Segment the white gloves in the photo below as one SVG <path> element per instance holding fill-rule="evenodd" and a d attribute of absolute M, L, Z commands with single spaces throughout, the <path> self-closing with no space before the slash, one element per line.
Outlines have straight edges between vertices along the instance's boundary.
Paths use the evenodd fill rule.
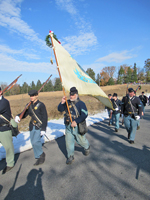
<path fill-rule="evenodd" d="M 47 133 L 45 131 L 41 131 L 41 137 Z"/>
<path fill-rule="evenodd" d="M 136 117 L 135 115 L 135 120 L 139 120 L 140 118 L 141 117 L 137 115 Z"/>
<path fill-rule="evenodd" d="M 115 111 L 118 111 L 119 109 L 120 108 L 115 108 Z"/>
<path fill-rule="evenodd" d="M 15 118 L 15 122 L 18 123 L 20 122 L 20 120 L 19 116 L 16 116 Z"/>
<path fill-rule="evenodd" d="M 105 112 L 107 112 L 107 109 L 105 109 Z"/>

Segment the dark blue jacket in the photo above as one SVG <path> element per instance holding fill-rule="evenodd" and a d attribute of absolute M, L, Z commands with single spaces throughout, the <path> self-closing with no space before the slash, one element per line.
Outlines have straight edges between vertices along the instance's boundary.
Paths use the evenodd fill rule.
<path fill-rule="evenodd" d="M 124 97 L 123 97 L 122 101 L 121 112 L 126 118 L 129 114 L 132 118 L 134 113 L 139 115 L 141 117 L 143 109 L 141 103 L 140 98 L 136 96 L 133 96 L 129 101 L 129 97 L 128 95 Z M 131 104 L 130 102 L 131 100 Z M 132 107 L 131 105 L 132 103 Z"/>
<path fill-rule="evenodd" d="M 147 101 L 147 97 L 144 95 L 140 95 L 139 97 L 141 101 L 143 104 L 143 106 L 146 106 Z"/>
<path fill-rule="evenodd" d="M 46 108 L 44 104 L 45 103 L 43 103 L 38 100 L 33 104 L 32 102 L 30 106 L 26 111 L 23 116 L 23 118 L 26 118 L 28 115 L 31 116 L 31 120 L 29 126 L 29 128 L 30 132 L 33 128 L 33 125 L 32 120 L 36 121 L 35 124 L 39 121 L 34 117 L 34 116 L 31 110 L 32 108 L 34 112 L 39 119 L 42 123 L 42 125 L 40 127 L 41 131 L 46 131 L 47 124 L 48 118 Z M 39 129 L 36 125 L 35 128 L 37 130 Z"/>
<path fill-rule="evenodd" d="M 88 114 L 88 113 L 85 103 L 79 99 L 77 101 L 73 101 L 67 100 L 69 107 L 72 118 L 72 121 L 76 121 L 77 124 L 82 122 L 87 118 Z M 68 112 L 66 103 L 62 104 L 60 103 L 58 106 L 58 111 L 62 112 L 65 111 L 64 123 L 66 124 L 66 114 L 68 117 Z M 78 111 L 79 115 L 77 118 L 76 113 L 74 107 L 73 108 L 72 104 L 76 104 L 75 105 Z"/>
<path fill-rule="evenodd" d="M 2 99 L 0 99 L 0 114 L 4 116 L 8 121 L 10 121 L 11 115 L 11 111 L 9 101 L 2 96 Z M 1 125 L 5 124 L 9 123 L 7 122 L 2 118 L 0 116 L 0 132 L 2 132 L 7 131 L 12 129 L 8 126 L 10 125 L 4 126 Z"/>
<path fill-rule="evenodd" d="M 116 114 L 121 113 L 121 106 L 122 102 L 118 99 L 116 101 L 113 99 L 111 99 L 113 106 L 114 109 L 117 108 L 119 109 L 116 111 L 117 110 L 113 110 L 113 114 Z"/>

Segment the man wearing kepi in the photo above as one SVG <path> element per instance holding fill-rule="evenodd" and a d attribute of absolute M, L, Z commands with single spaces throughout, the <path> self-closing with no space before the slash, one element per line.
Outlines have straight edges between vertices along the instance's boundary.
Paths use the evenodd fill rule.
<path fill-rule="evenodd" d="M 130 144 L 132 144 L 134 143 L 137 127 L 138 121 L 140 118 L 142 114 L 142 106 L 139 98 L 135 96 L 134 97 L 134 92 L 133 88 L 129 88 L 128 90 L 129 94 L 128 94 L 124 97 L 123 97 L 122 101 L 121 112 L 124 116 L 124 121 L 125 127 L 128 133 L 128 137 Z"/>
<path fill-rule="evenodd" d="M 66 127 L 65 132 L 65 139 L 67 151 L 67 155 L 68 159 L 67 158 L 66 164 L 72 164 L 72 163 L 74 160 L 74 151 L 75 141 L 82 147 L 84 148 L 84 153 L 86 156 L 89 155 L 90 149 L 89 143 L 85 135 L 80 135 L 78 127 L 78 124 L 82 122 L 87 118 L 88 114 L 88 112 L 85 103 L 79 99 L 78 94 L 78 89 L 77 91 L 76 87 L 73 87 L 71 88 L 70 89 L 70 98 L 71 99 L 67 100 L 71 116 L 72 120 L 72 123 L 71 123 L 67 108 L 66 101 L 65 102 L 66 98 L 65 95 L 62 99 L 62 100 L 58 106 L 58 111 L 62 112 L 65 111 L 64 119 L 65 127 Z"/>
<path fill-rule="evenodd" d="M 113 98 L 111 99 L 113 106 L 114 109 L 112 115 L 115 120 L 115 132 L 118 132 L 119 126 L 119 120 L 121 108 L 121 102 L 117 97 L 117 93 L 114 93 L 113 96 Z"/>
<path fill-rule="evenodd" d="M 145 112 L 145 107 L 147 102 L 147 98 L 144 94 L 144 90 L 141 95 L 139 97 L 142 103 L 143 109 L 143 115 Z"/>
<path fill-rule="evenodd" d="M 47 125 L 47 119 L 48 121 L 46 108 L 44 104 L 38 100 L 38 91 L 36 90 L 32 90 L 28 92 L 29 96 L 30 94 L 31 104 L 24 114 L 22 118 L 26 118 L 28 115 L 31 116 L 31 119 L 29 124 L 30 138 L 34 153 L 35 159 L 37 159 L 37 160 L 34 165 L 39 165 L 44 163 L 45 159 L 45 154 L 42 149 L 41 136 L 45 134 Z M 19 115 L 15 117 L 15 121 L 18 123 L 20 122 L 19 113 Z"/>
<path fill-rule="evenodd" d="M 2 174 L 4 174 L 12 169 L 14 165 L 14 148 L 12 140 L 12 132 L 10 127 L 7 121 L 10 121 L 11 117 L 11 111 L 9 101 L 2 96 L 2 91 L 0 86 L 0 141 L 4 148 L 5 148 L 6 152 L 6 162 L 7 164 L 5 168 L 3 169 Z"/>

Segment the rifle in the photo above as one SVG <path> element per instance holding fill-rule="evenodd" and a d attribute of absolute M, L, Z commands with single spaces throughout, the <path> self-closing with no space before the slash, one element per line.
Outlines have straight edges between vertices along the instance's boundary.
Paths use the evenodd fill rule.
<path fill-rule="evenodd" d="M 141 86 L 139 85 L 135 91 L 135 94 L 139 88 L 140 91 L 141 90 Z"/>
<path fill-rule="evenodd" d="M 110 125 L 110 119 L 111 121 L 113 111 L 111 110 L 110 110 L 109 123 Z"/>
<path fill-rule="evenodd" d="M 126 95 L 128 94 L 128 85 L 127 83 Z"/>
<path fill-rule="evenodd" d="M 32 102 L 30 101 L 25 107 L 21 114 L 19 116 L 20 120 L 21 120 L 26 110 L 28 109 Z M 48 82 L 52 75 L 50 75 L 50 77 L 46 80 L 42 86 L 38 91 L 38 94 L 40 92 L 47 82 Z"/>
<path fill-rule="evenodd" d="M 19 76 L 9 85 L 2 91 L 2 95 L 3 94 L 8 91 L 12 88 L 13 88 L 13 87 L 16 83 L 20 77 L 21 76 L 22 76 L 22 74 Z"/>
<path fill-rule="evenodd" d="M 127 83 L 126 94 L 127 96 L 128 93 L 128 85 Z M 122 117 L 122 126 L 124 123 L 124 119 Z"/>

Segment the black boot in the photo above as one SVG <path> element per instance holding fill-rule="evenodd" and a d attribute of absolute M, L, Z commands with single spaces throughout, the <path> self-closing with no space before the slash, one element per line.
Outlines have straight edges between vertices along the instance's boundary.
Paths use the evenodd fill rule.
<path fill-rule="evenodd" d="M 134 144 L 134 141 L 130 140 L 129 142 L 130 144 Z"/>
<path fill-rule="evenodd" d="M 68 164 L 68 165 L 72 164 L 73 160 L 74 162 L 74 156 L 71 156 L 67 159 L 66 164 Z"/>
<path fill-rule="evenodd" d="M 40 155 L 40 159 L 39 157 L 38 159 L 34 165 L 36 166 L 44 163 L 45 161 L 45 153 L 44 152 Z"/>
<path fill-rule="evenodd" d="M 12 167 L 7 166 L 3 169 L 2 174 L 4 174 L 12 169 L 13 167 Z"/>
<path fill-rule="evenodd" d="M 88 149 L 84 149 L 84 155 L 87 156 L 89 155 L 90 151 L 90 145 Z"/>

